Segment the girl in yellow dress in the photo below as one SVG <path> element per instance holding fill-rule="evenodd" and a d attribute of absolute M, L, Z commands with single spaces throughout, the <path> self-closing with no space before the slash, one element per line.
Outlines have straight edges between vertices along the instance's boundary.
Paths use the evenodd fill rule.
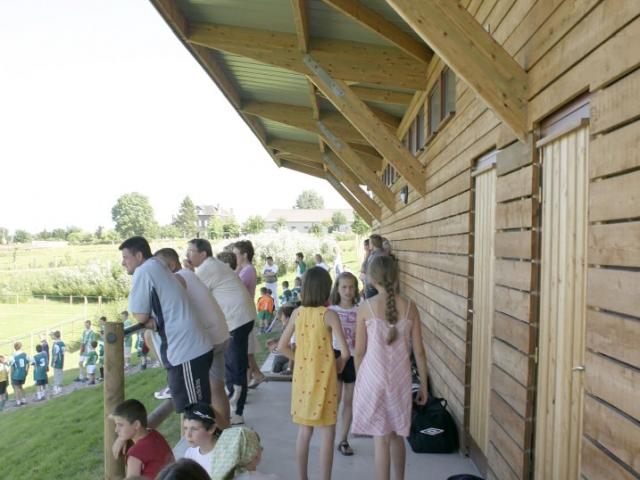
<path fill-rule="evenodd" d="M 319 429 L 321 437 L 320 459 L 321 479 L 327 480 L 331 478 L 333 458 L 333 447 L 338 404 L 337 399 L 337 373 L 341 372 L 350 356 L 350 352 L 344 336 L 339 318 L 336 313 L 326 308 L 330 295 L 332 284 L 330 276 L 326 270 L 320 267 L 313 267 L 304 274 L 301 293 L 302 306 L 294 311 L 279 341 L 278 351 L 295 361 L 292 386 L 291 414 L 294 423 L 300 425 L 296 446 L 299 480 L 308 480 L 308 458 L 310 441 L 315 427 Z M 332 335 L 336 338 L 341 353 L 336 362 L 333 350 Z M 295 358 L 289 342 L 295 331 Z"/>

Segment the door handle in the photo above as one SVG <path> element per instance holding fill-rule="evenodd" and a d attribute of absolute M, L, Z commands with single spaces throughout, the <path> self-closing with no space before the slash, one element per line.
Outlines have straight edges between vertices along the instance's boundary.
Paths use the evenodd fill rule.
<path fill-rule="evenodd" d="M 572 371 L 576 372 L 581 371 L 585 371 L 585 367 L 583 365 L 579 365 L 572 368 Z"/>

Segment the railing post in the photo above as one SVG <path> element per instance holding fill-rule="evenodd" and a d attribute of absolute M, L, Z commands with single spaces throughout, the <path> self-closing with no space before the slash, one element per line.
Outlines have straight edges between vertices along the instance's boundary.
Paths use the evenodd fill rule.
<path fill-rule="evenodd" d="M 116 460 L 111 453 L 111 448 L 116 437 L 113 421 L 109 417 L 117 405 L 124 401 L 124 328 L 121 322 L 106 322 L 105 327 L 105 336 L 104 395 L 104 478 L 108 480 L 119 480 L 124 478 L 124 463 L 122 457 Z"/>

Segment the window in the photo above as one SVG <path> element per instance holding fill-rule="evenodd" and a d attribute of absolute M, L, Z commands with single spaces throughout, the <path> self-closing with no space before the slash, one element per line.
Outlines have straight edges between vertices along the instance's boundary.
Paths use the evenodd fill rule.
<path fill-rule="evenodd" d="M 455 113 L 456 87 L 456 79 L 455 74 L 452 70 L 447 68 L 441 74 L 439 80 L 434 86 L 428 96 L 428 115 L 429 119 L 428 132 L 429 138 L 437 133 L 442 123 Z"/>
<path fill-rule="evenodd" d="M 383 171 L 382 180 L 386 187 L 391 187 L 395 183 L 399 176 L 396 171 L 391 164 L 387 164 Z"/>

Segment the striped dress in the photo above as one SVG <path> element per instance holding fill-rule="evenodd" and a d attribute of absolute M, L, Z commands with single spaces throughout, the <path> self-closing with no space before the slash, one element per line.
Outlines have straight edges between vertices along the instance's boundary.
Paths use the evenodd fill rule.
<path fill-rule="evenodd" d="M 406 313 L 396 324 L 397 336 L 394 342 L 387 344 L 386 339 L 390 327 L 386 320 L 375 317 L 368 300 L 367 302 L 372 317 L 366 320 L 367 338 L 367 349 L 357 374 L 354 396 L 352 432 L 356 434 L 383 436 L 394 432 L 400 436 L 409 436 L 411 420 L 412 391 L 411 366 L 410 362 L 412 322 L 406 317 L 410 306 L 408 304 Z"/>

